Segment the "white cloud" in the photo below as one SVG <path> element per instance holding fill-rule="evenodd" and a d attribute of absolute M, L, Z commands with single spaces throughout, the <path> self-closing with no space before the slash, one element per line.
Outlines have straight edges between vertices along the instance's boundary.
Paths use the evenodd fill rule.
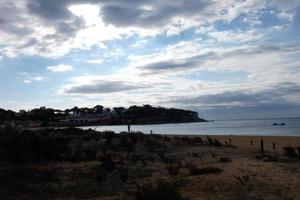
<path fill-rule="evenodd" d="M 47 66 L 46 69 L 53 72 L 62 73 L 69 71 L 72 71 L 73 69 L 74 68 L 70 65 L 60 64 L 59 65 L 53 66 Z"/>
<path fill-rule="evenodd" d="M 24 83 L 27 84 L 29 84 L 33 82 L 39 82 L 44 81 L 45 78 L 41 76 L 34 76 L 32 77 L 28 76 L 26 77 L 28 78 L 24 79 Z"/>
<path fill-rule="evenodd" d="M 40 76 L 37 76 L 33 77 L 33 80 L 36 81 L 43 81 L 44 79 L 44 77 Z"/>
<path fill-rule="evenodd" d="M 148 43 L 148 40 L 144 39 L 141 39 L 139 40 L 135 43 L 131 46 L 133 47 L 141 47 Z"/>
<path fill-rule="evenodd" d="M 258 40 L 264 37 L 265 35 L 262 33 L 256 30 L 252 29 L 252 30 L 243 31 L 239 30 L 233 31 L 213 31 L 208 33 L 208 35 L 212 37 L 216 40 L 220 42 L 236 42 L 240 43 L 253 41 Z"/>
<path fill-rule="evenodd" d="M 294 13 L 290 12 L 281 12 L 277 14 L 277 16 L 278 18 L 290 21 L 293 21 L 294 15 Z"/>
<path fill-rule="evenodd" d="M 93 47 L 102 48 L 107 48 L 106 42 L 135 35 L 141 38 L 157 36 L 158 34 L 177 35 L 181 32 L 192 27 L 198 27 L 204 24 L 213 25 L 214 22 L 221 21 L 229 22 L 241 15 L 244 15 L 244 21 L 253 23 L 259 21 L 259 17 L 269 8 L 277 8 L 279 17 L 291 20 L 298 5 L 299 1 L 262 1 L 258 0 L 246 1 L 233 0 L 208 2 L 206 1 L 176 1 L 178 2 L 166 1 L 162 2 L 155 0 L 145 2 L 141 1 L 133 3 L 130 1 L 83 1 L 78 0 L 74 6 L 75 2 L 70 0 L 62 1 L 54 1 L 48 2 L 40 0 L 21 0 L 19 1 L 0 1 L 0 7 L 1 19 L 2 23 L 0 29 L 0 44 L 2 54 L 9 57 L 15 57 L 21 55 L 36 55 L 53 58 L 61 57 L 69 53 L 71 49 L 85 49 L 89 50 Z M 222 37 L 229 37 L 230 35 L 224 36 L 224 32 Z"/>
<path fill-rule="evenodd" d="M 172 25 L 166 28 L 166 35 L 169 36 L 179 35 L 183 30 L 181 26 L 180 28 L 180 25 Z"/>
<path fill-rule="evenodd" d="M 88 63 L 96 64 L 100 64 L 104 62 L 106 60 L 102 59 L 90 59 L 92 60 L 87 60 Z"/>

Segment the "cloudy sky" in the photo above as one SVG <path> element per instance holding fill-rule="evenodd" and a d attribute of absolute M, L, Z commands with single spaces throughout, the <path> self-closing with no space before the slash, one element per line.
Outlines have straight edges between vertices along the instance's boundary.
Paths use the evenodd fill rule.
<path fill-rule="evenodd" d="M 0 0 L 0 107 L 15 110 L 23 108 L 28 109 L 39 106 L 62 108 L 77 106 L 93 106 L 99 104 L 110 107 L 148 104 L 197 110 L 202 117 L 213 119 L 230 118 L 277 117 L 300 116 L 300 0 L 110 0 Z"/>

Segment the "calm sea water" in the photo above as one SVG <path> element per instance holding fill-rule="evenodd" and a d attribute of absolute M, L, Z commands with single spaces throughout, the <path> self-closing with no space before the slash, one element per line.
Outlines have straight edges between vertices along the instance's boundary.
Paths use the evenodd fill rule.
<path fill-rule="evenodd" d="M 207 134 L 216 135 L 258 135 L 281 136 L 300 136 L 300 118 L 283 118 L 281 119 L 262 119 L 240 120 L 217 120 L 212 122 L 190 123 L 170 124 L 148 125 L 132 125 L 131 128 L 132 131 L 140 131 L 146 133 L 150 133 L 151 129 L 155 134 L 161 134 L 202 135 L 209 135 Z M 127 131 L 127 126 L 121 125 L 123 126 L 103 126 L 81 127 L 85 129 L 91 128 L 100 131 L 111 130 L 116 132 Z M 285 123 L 285 126 L 273 126 L 273 123 Z"/>

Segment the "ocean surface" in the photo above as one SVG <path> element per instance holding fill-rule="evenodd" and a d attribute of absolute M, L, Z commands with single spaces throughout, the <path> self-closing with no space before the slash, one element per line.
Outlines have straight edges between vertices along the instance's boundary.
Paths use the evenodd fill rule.
<path fill-rule="evenodd" d="M 155 134 L 169 134 L 192 135 L 254 135 L 279 136 L 300 136 L 300 118 L 278 118 L 276 119 L 250 119 L 244 120 L 218 120 L 210 122 L 191 123 L 169 124 L 145 125 L 131 125 L 131 131 L 140 131 L 147 134 L 151 131 Z M 119 125 L 117 126 L 98 126 L 80 127 L 86 129 L 90 128 L 95 129 L 99 131 L 111 130 L 116 132 L 127 131 L 127 125 Z M 285 123 L 285 126 L 274 126 L 273 123 Z"/>

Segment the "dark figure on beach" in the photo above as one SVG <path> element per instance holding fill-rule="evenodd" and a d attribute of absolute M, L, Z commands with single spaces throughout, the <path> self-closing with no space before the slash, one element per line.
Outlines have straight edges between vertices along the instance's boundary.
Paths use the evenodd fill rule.
<path fill-rule="evenodd" d="M 131 131 L 131 126 L 130 128 L 131 125 L 129 120 L 128 122 L 128 133 L 132 132 Z"/>

